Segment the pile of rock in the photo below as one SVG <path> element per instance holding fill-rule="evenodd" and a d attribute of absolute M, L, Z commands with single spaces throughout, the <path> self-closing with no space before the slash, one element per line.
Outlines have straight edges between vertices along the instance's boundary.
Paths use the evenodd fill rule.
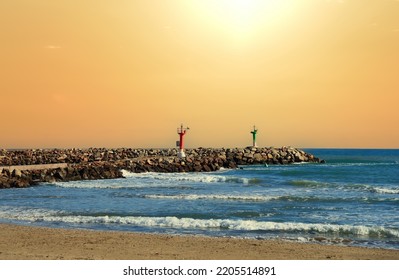
<path fill-rule="evenodd" d="M 86 180 L 105 179 L 122 178 L 122 172 L 120 168 L 114 164 L 103 162 L 97 162 L 99 163 L 79 164 L 71 165 L 67 167 L 63 168 L 39 169 L 31 170 L 21 170 L 17 168 L 12 170 L 6 169 L 1 170 L 0 175 L 0 188 L 22 188 L 42 182 L 71 181 Z"/>
<path fill-rule="evenodd" d="M 30 177 L 25 171 L 23 172 L 19 170 L 15 170 L 11 172 L 5 169 L 0 172 L 0 189 L 5 188 L 22 188 L 27 187 L 33 184 L 32 180 L 28 177 Z"/>
<path fill-rule="evenodd" d="M 264 148 L 248 147 L 244 149 L 232 149 L 234 150 L 227 149 L 225 153 L 221 153 L 224 155 L 225 154 L 228 159 L 234 161 L 237 165 L 260 164 L 288 164 L 304 162 L 310 162 L 319 163 L 323 161 L 310 154 L 305 152 L 305 151 L 290 147 L 274 148 Z"/>
<path fill-rule="evenodd" d="M 205 172 L 216 171 L 222 168 L 236 168 L 240 165 L 265 164 L 288 164 L 300 162 L 306 162 L 323 163 L 318 158 L 301 150 L 289 147 L 277 148 L 262 148 L 248 147 L 246 148 L 223 148 L 219 149 L 207 148 L 187 149 L 185 159 L 177 158 L 177 149 L 99 149 L 95 148 L 85 149 L 76 149 L 30 150 L 12 151 L 0 150 L 0 188 L 24 187 L 41 182 L 65 181 L 118 178 L 122 177 L 122 169 L 137 173 L 146 172 Z M 32 170 L 24 170 L 22 165 L 43 164 L 60 164 L 64 162 L 66 167 L 48 168 L 44 167 Z M 12 164 L 17 167 L 1 168 Z"/>
<path fill-rule="evenodd" d="M 272 148 L 259 148 L 250 147 L 242 149 L 237 148 L 233 149 L 208 149 L 202 148 L 186 150 L 186 158 L 180 159 L 175 156 L 163 156 L 168 153 L 156 154 L 145 156 L 134 159 L 129 159 L 118 162 L 118 166 L 129 171 L 138 173 L 141 172 L 206 172 L 219 170 L 221 168 L 236 168 L 240 165 L 265 164 L 288 164 L 302 162 L 313 162 L 317 163 L 322 162 L 317 158 L 301 150 L 283 147 L 278 149 Z"/>
<path fill-rule="evenodd" d="M 121 148 L 117 149 L 95 148 L 89 148 L 87 149 L 40 149 L 18 150 L 0 150 L 0 166 L 17 165 L 49 164 L 60 163 L 65 163 L 76 164 L 84 162 L 100 162 L 98 161 L 115 162 L 120 160 L 150 156 L 177 156 L 177 149 L 141 149 Z"/>
<path fill-rule="evenodd" d="M 0 150 L 0 166 L 19 165 L 47 164 L 62 163 L 76 164 L 96 162 L 118 162 L 128 160 L 141 158 L 168 157 L 177 157 L 177 149 L 132 149 L 124 148 L 116 149 L 94 148 L 88 149 L 56 149 L 34 150 L 20 150 L 14 151 Z M 297 162 L 318 162 L 317 158 L 300 150 L 291 147 L 275 148 L 262 148 L 248 147 L 246 148 L 220 148 L 222 149 L 207 148 L 187 149 L 186 153 L 188 161 L 200 158 L 218 158 L 239 164 L 254 164 L 258 163 L 279 164 L 287 164 Z"/>
<path fill-rule="evenodd" d="M 161 172 L 165 173 L 184 172 L 205 172 L 216 171 L 222 168 L 236 168 L 237 166 L 233 161 L 229 162 L 225 158 L 219 157 L 213 157 L 209 156 L 201 157 L 195 157 L 191 155 L 184 159 L 180 159 L 176 157 L 149 157 L 141 158 L 134 160 L 125 160 L 117 164 L 122 169 L 124 169 L 135 173 L 150 172 Z"/>

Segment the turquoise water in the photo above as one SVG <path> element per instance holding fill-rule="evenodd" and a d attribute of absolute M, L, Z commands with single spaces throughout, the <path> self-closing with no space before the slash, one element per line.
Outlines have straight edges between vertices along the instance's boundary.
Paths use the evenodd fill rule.
<path fill-rule="evenodd" d="M 272 239 L 279 238 L 300 242 L 328 243 L 355 246 L 390 248 L 399 249 L 399 150 L 367 150 L 307 149 L 306 151 L 326 160 L 327 164 L 310 164 L 255 166 L 244 166 L 240 169 L 205 173 L 177 173 L 171 174 L 151 173 L 135 174 L 124 171 L 125 179 L 87 181 L 45 184 L 25 189 L 10 189 L 0 190 L 0 222 L 67 228 L 85 228 L 101 230 L 115 230 L 169 234 L 197 234 L 211 236 L 230 236 L 240 238 Z"/>

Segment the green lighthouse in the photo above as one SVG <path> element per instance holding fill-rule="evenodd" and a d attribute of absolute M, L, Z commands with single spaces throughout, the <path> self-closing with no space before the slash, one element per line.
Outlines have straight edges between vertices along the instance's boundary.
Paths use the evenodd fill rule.
<path fill-rule="evenodd" d="M 254 124 L 253 131 L 249 132 L 252 134 L 253 138 L 253 147 L 257 147 L 256 140 L 256 135 L 258 130 L 256 128 Z"/>

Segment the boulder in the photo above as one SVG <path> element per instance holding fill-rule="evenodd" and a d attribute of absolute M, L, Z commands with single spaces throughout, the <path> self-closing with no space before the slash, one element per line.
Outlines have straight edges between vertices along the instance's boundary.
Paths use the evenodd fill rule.
<path fill-rule="evenodd" d="M 14 169 L 12 172 L 12 177 L 21 177 L 22 175 L 22 173 L 20 169 Z"/>
<path fill-rule="evenodd" d="M 253 158 L 254 156 L 254 154 L 252 153 L 245 153 L 244 156 L 246 158 Z"/>
<path fill-rule="evenodd" d="M 205 164 L 205 165 L 202 166 L 202 170 L 206 172 L 211 172 L 212 170 L 209 166 Z"/>
<path fill-rule="evenodd" d="M 262 162 L 263 160 L 263 156 L 261 154 L 257 153 L 253 156 L 254 163 L 255 162 Z"/>
<path fill-rule="evenodd" d="M 58 181 L 64 181 L 66 179 L 67 175 L 67 170 L 63 168 L 58 168 L 57 170 L 56 168 L 54 175 L 53 174 L 54 178 Z"/>

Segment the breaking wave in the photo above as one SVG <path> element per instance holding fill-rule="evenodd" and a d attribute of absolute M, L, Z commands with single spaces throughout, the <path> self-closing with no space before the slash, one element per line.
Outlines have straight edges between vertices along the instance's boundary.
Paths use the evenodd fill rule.
<path fill-rule="evenodd" d="M 374 197 L 348 197 L 344 198 L 330 197 L 300 196 L 290 195 L 276 196 L 254 195 L 236 195 L 208 194 L 204 195 L 198 194 L 184 194 L 174 195 L 152 194 L 148 194 L 146 195 L 136 195 L 133 197 L 141 197 L 147 199 L 159 199 L 182 200 L 225 200 L 247 202 L 260 202 L 277 201 L 300 202 L 349 202 L 363 201 L 370 202 L 390 202 L 395 203 L 399 202 L 399 197 L 382 198 Z"/>
<path fill-rule="evenodd" d="M 329 188 L 348 189 L 352 189 L 361 190 L 374 193 L 389 194 L 399 194 L 399 186 L 375 186 L 367 184 L 344 184 L 331 182 L 322 182 L 307 180 L 294 180 L 287 183 L 293 186 L 311 188 Z"/>
<path fill-rule="evenodd" d="M 260 181 L 259 179 L 253 178 L 236 177 L 220 175 L 224 172 L 208 173 L 158 173 L 154 172 L 140 173 L 133 173 L 122 169 L 122 173 L 125 178 L 130 178 L 152 180 L 156 180 L 178 182 L 187 182 L 210 183 L 216 183 L 223 182 L 245 184 L 256 183 Z"/>
<path fill-rule="evenodd" d="M 374 192 L 386 194 L 399 194 L 399 188 L 395 188 L 389 189 L 391 188 L 374 187 L 373 190 Z"/>
<path fill-rule="evenodd" d="M 147 195 L 143 196 L 146 198 L 155 199 L 175 199 L 180 200 L 178 199 L 187 200 L 225 200 L 254 201 L 252 202 L 261 201 L 266 201 L 277 200 L 281 197 L 277 196 L 272 196 L 250 195 L 220 195 L 216 194 L 212 195 L 213 194 L 207 195 L 200 195 L 190 194 L 184 195 L 186 194 L 183 194 L 179 195 Z"/>
<path fill-rule="evenodd" d="M 0 208 L 0 219 L 8 219 L 32 222 L 49 222 L 81 224 L 109 224 L 130 225 L 140 227 L 163 227 L 181 229 L 206 229 L 227 230 L 250 231 L 288 232 L 303 232 L 341 234 L 357 236 L 369 236 L 395 238 L 399 238 L 399 229 L 389 228 L 378 226 L 337 225 L 333 224 L 315 224 L 284 222 L 275 222 L 248 220 L 216 219 L 200 219 L 171 217 L 173 216 L 163 217 L 127 216 L 117 216 L 107 215 L 97 216 L 73 215 L 60 211 L 51 211 L 40 209 L 8 209 Z"/>

